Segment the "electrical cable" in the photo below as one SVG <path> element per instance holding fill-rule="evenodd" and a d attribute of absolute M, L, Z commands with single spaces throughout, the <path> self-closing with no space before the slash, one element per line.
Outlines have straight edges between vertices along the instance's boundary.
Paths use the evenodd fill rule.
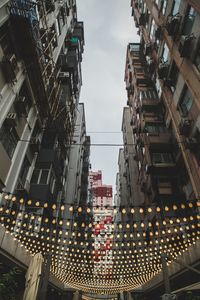
<path fill-rule="evenodd" d="M 135 146 L 139 144 L 137 143 L 125 143 L 127 144 L 119 143 L 88 143 L 88 147 L 89 146 L 93 146 L 110 147 L 108 146 L 115 147 L 131 146 Z M 65 144 L 66 148 L 68 146 L 83 146 L 87 145 L 87 143 L 78 143 L 74 142 L 74 143 Z M 175 141 L 177 142 L 176 143 L 170 142 L 166 144 L 175 145 L 180 144 L 184 144 L 184 141 L 180 142 Z M 31 138 L 30 140 L 26 140 L 20 139 L 17 141 L 29 143 L 31 144 Z M 142 143 L 142 146 L 148 146 L 151 144 L 149 143 Z M 48 146 L 48 143 L 45 143 L 45 146 Z"/>

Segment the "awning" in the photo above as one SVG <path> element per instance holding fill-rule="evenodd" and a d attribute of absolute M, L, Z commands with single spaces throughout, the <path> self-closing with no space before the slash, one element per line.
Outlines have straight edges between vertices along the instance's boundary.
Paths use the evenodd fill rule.
<path fill-rule="evenodd" d="M 191 285 L 187 286 L 177 290 L 173 291 L 172 294 L 174 294 L 184 291 L 185 291 L 200 290 L 200 282 L 196 282 L 198 283 L 195 283 Z"/>

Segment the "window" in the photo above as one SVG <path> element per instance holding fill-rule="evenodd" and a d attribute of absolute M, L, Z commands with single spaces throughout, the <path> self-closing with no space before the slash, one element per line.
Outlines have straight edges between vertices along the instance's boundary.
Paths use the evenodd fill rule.
<path fill-rule="evenodd" d="M 156 79 L 156 88 L 159 96 L 161 96 L 162 92 L 162 91 L 159 79 L 157 77 Z"/>
<path fill-rule="evenodd" d="M 193 104 L 193 98 L 190 91 L 189 90 L 188 88 L 180 102 L 179 107 L 180 105 L 181 110 L 184 115 L 187 115 L 191 108 Z"/>
<path fill-rule="evenodd" d="M 47 184 L 49 183 L 49 179 L 50 171 L 49 169 L 35 169 L 32 176 L 31 183 L 36 184 Z"/>
<path fill-rule="evenodd" d="M 167 46 L 165 42 L 163 49 L 163 52 L 162 57 L 164 61 L 164 62 L 168 61 L 169 52 L 169 48 Z"/>
<path fill-rule="evenodd" d="M 5 55 L 8 55 L 13 53 L 13 48 L 11 40 L 9 33 L 10 29 L 9 31 L 9 22 L 6 22 L 2 27 L 1 25 L 0 32 L 0 43 L 3 51 Z"/>
<path fill-rule="evenodd" d="M 174 163 L 174 162 L 173 158 L 172 153 L 167 153 L 168 152 L 164 153 L 152 153 L 152 162 L 155 164 L 163 164 Z"/>
<path fill-rule="evenodd" d="M 40 184 L 47 184 L 48 177 L 49 171 L 50 170 L 42 170 L 40 180 Z"/>
<path fill-rule="evenodd" d="M 172 84 L 175 89 L 176 85 L 178 78 L 179 74 L 179 70 L 175 62 L 173 62 L 170 72 L 169 78 L 172 80 Z"/>
<path fill-rule="evenodd" d="M 165 15 L 167 6 L 167 0 L 162 0 L 162 14 Z"/>
<path fill-rule="evenodd" d="M 167 128 L 163 125 L 157 124 L 146 124 L 145 129 L 148 133 L 157 134 L 161 133 L 165 133 L 167 132 Z"/>
<path fill-rule="evenodd" d="M 17 113 L 19 116 L 24 115 L 26 115 L 27 116 L 29 112 L 32 105 L 32 98 L 29 90 L 25 81 L 24 82 L 21 88 L 19 93 L 16 98 L 15 101 L 14 106 L 15 104 L 15 109 Z"/>
<path fill-rule="evenodd" d="M 28 157 L 25 157 L 24 162 L 23 162 L 19 177 L 19 183 L 23 186 L 24 186 L 27 178 L 28 170 L 29 172 L 30 163 L 27 158 Z"/>
<path fill-rule="evenodd" d="M 15 128 L 11 127 L 12 128 L 8 127 L 7 128 L 4 124 L 0 130 L 0 141 L 5 149 L 10 159 L 11 159 L 15 151 L 18 141 L 19 138 L 16 132 Z"/>
<path fill-rule="evenodd" d="M 172 11 L 172 15 L 176 15 L 179 11 L 180 3 L 181 5 L 181 0 L 174 0 Z"/>
<path fill-rule="evenodd" d="M 130 51 L 137 52 L 141 51 L 140 50 L 140 44 L 129 44 Z"/>
<path fill-rule="evenodd" d="M 140 100 L 148 98 L 146 99 L 153 99 L 151 100 L 155 99 L 159 99 L 158 98 L 157 94 L 155 90 L 144 90 L 146 91 L 141 91 L 140 94 Z"/>
<path fill-rule="evenodd" d="M 56 183 L 56 179 L 55 172 L 52 170 L 54 169 L 52 169 L 50 177 L 50 185 L 51 193 L 54 194 L 55 190 Z"/>
<path fill-rule="evenodd" d="M 152 41 L 154 35 L 155 29 L 155 22 L 156 21 L 152 20 L 150 31 L 150 37 Z"/>
<path fill-rule="evenodd" d="M 199 72 L 200 72 L 200 44 L 198 50 L 198 51 L 195 58 L 194 63 Z"/>
<path fill-rule="evenodd" d="M 192 30 L 192 29 L 196 15 L 196 12 L 193 7 L 189 6 L 185 17 L 182 33 L 183 35 L 187 35 L 191 34 Z"/>
<path fill-rule="evenodd" d="M 140 67 L 134 67 L 135 73 L 144 74 L 144 69 Z M 132 79 L 131 77 L 131 81 L 132 83 Z M 132 77 L 132 74 L 131 75 Z"/>

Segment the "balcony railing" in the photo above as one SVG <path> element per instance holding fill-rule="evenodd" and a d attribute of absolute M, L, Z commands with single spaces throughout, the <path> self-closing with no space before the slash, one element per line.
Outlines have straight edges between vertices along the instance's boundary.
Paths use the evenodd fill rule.
<path fill-rule="evenodd" d="M 143 140 L 145 145 L 149 146 L 150 149 L 170 149 L 170 148 L 172 145 L 171 134 L 169 133 L 148 133 L 143 136 Z"/>

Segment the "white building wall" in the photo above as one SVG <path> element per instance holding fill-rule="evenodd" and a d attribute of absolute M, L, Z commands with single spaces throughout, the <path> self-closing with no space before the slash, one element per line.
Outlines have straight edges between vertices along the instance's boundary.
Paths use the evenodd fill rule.
<path fill-rule="evenodd" d="M 69 204 L 74 203 L 78 204 L 80 200 L 80 192 L 81 178 L 81 174 L 83 159 L 83 154 L 84 148 L 83 144 L 85 139 L 85 134 L 83 134 L 85 126 L 84 123 L 85 123 L 84 106 L 81 102 L 78 106 L 77 113 L 77 117 L 75 125 L 75 130 L 73 138 L 73 142 L 74 144 L 71 148 L 70 152 L 68 169 L 66 185 L 65 186 L 65 203 Z"/>

